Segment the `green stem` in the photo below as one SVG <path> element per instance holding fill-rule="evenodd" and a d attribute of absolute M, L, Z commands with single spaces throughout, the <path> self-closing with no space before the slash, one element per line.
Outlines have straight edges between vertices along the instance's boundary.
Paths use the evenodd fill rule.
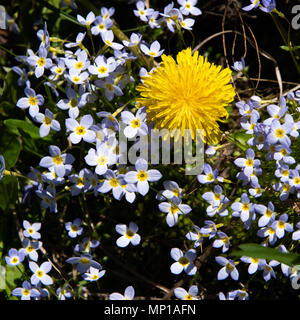
<path fill-rule="evenodd" d="M 289 31 L 287 35 L 288 40 L 287 38 L 286 40 L 285 31 L 277 19 L 278 18 L 271 13 L 271 16 L 275 25 L 279 32 L 286 46 L 288 46 L 290 54 L 294 63 L 299 74 L 300 76 L 300 67 L 297 61 L 290 43 L 290 24 L 289 27 Z"/>

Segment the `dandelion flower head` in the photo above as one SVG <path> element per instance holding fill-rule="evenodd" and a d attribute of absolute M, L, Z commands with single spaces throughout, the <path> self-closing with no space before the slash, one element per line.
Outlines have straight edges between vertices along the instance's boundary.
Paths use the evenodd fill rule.
<path fill-rule="evenodd" d="M 231 71 L 228 67 L 221 70 L 221 67 L 207 61 L 207 58 L 200 55 L 196 51 L 193 55 L 190 47 L 178 53 L 175 61 L 172 56 L 162 55 L 162 61 L 159 66 L 145 77 L 143 77 L 143 82 L 137 86 L 140 96 L 137 100 L 138 106 L 146 106 L 148 123 L 154 123 L 154 129 L 168 129 L 172 137 L 179 133 L 183 137 L 185 129 L 190 129 L 193 138 L 195 141 L 197 130 L 201 130 L 201 137 L 204 142 L 211 143 L 216 143 L 220 140 L 221 132 L 218 123 L 228 117 L 228 113 L 225 108 L 229 103 L 233 101 L 235 94 L 234 88 L 230 83 L 231 75 Z"/>

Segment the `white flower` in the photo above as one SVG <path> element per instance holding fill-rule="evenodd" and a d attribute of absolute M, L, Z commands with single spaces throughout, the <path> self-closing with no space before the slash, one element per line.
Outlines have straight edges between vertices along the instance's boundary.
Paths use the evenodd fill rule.
<path fill-rule="evenodd" d="M 76 42 L 71 42 L 64 45 L 68 48 L 71 48 L 79 46 L 81 46 L 83 40 L 86 34 L 87 33 L 78 33 L 77 37 L 76 38 Z"/>
<path fill-rule="evenodd" d="M 91 281 L 96 281 L 102 277 L 103 277 L 106 272 L 106 270 L 100 270 L 91 266 L 89 270 L 89 272 L 87 272 L 82 275 L 84 279 L 84 280 Z"/>
<path fill-rule="evenodd" d="M 179 186 L 175 181 L 170 181 L 168 180 L 163 182 L 163 184 L 164 188 L 166 189 L 157 194 L 156 199 L 160 201 L 167 199 L 182 198 L 183 195 L 182 190 Z"/>
<path fill-rule="evenodd" d="M 180 274 L 183 270 L 190 276 L 195 275 L 197 269 L 193 262 L 196 258 L 196 250 L 192 249 L 188 250 L 185 254 L 178 248 L 172 248 L 171 251 L 171 256 L 176 262 L 172 264 L 170 268 L 172 273 L 178 275 L 176 274 Z"/>
<path fill-rule="evenodd" d="M 109 30 L 102 33 L 101 32 L 101 37 L 104 43 L 108 46 L 115 50 L 121 50 L 123 47 L 124 46 L 118 43 L 114 42 L 113 43 L 114 37 L 114 35 L 112 30 Z"/>
<path fill-rule="evenodd" d="M 239 273 L 235 266 L 235 264 L 233 260 L 229 259 L 229 260 L 221 256 L 219 256 L 215 258 L 215 259 L 217 263 L 223 266 L 219 271 L 217 277 L 218 280 L 222 280 L 226 279 L 229 274 L 233 280 L 238 280 L 239 276 Z"/>
<path fill-rule="evenodd" d="M 31 260 L 36 261 L 38 260 L 38 255 L 37 250 L 41 248 L 42 244 L 42 242 L 40 241 L 31 241 L 31 240 L 27 238 L 23 238 L 25 239 L 22 241 L 23 248 L 18 251 L 25 253 L 23 254 L 26 256 L 28 255 Z"/>
<path fill-rule="evenodd" d="M 110 73 L 114 71 L 116 68 L 116 63 L 114 58 L 112 57 L 111 57 L 106 60 L 106 59 L 104 56 L 100 55 L 96 57 L 95 61 L 95 65 L 91 65 L 88 69 L 90 73 L 96 75 L 100 78 L 108 77 Z"/>
<path fill-rule="evenodd" d="M 106 193 L 112 190 L 113 196 L 116 200 L 120 200 L 124 194 L 124 190 L 121 185 L 125 183 L 124 179 L 121 177 L 117 177 L 116 175 L 113 171 L 108 169 L 106 173 L 104 176 L 105 180 L 100 183 L 98 188 L 97 190 L 102 193 Z"/>
<path fill-rule="evenodd" d="M 197 16 L 202 14 L 202 11 L 198 8 L 194 6 L 197 4 L 197 0 L 177 0 L 178 4 L 181 5 L 180 10 L 183 13 L 181 14 L 187 15 L 191 14 Z"/>
<path fill-rule="evenodd" d="M 40 233 L 37 231 L 39 231 L 41 227 L 41 223 L 35 223 L 31 224 L 26 220 L 23 221 L 23 226 L 25 230 L 23 231 L 23 235 L 26 237 L 31 237 L 33 239 L 40 239 L 41 237 Z"/>
<path fill-rule="evenodd" d="M 157 181 L 162 177 L 161 173 L 157 170 L 153 169 L 152 170 L 148 170 L 148 165 L 147 161 L 141 158 L 139 158 L 136 162 L 135 167 L 136 171 L 131 171 L 125 174 L 125 181 L 130 184 L 137 183 L 137 189 L 139 193 L 143 196 L 147 194 L 149 190 L 149 186 L 148 181 L 153 182 Z"/>
<path fill-rule="evenodd" d="M 38 94 L 36 95 L 35 91 L 33 89 L 29 88 L 26 87 L 24 90 L 26 97 L 21 98 L 18 100 L 16 105 L 20 108 L 22 109 L 26 109 L 29 108 L 29 113 L 31 117 L 35 117 L 38 114 L 39 110 L 39 106 L 43 105 L 44 103 L 44 99 L 42 95 Z"/>
<path fill-rule="evenodd" d="M 116 85 L 114 84 L 114 80 L 111 78 L 109 77 L 105 79 L 105 81 L 100 80 L 96 80 L 95 83 L 96 86 L 105 89 L 105 95 L 109 102 L 110 101 L 114 98 L 114 95 L 119 96 L 123 95 L 123 93 L 121 89 Z"/>
<path fill-rule="evenodd" d="M 79 114 L 79 108 L 85 105 L 85 102 L 83 98 L 82 100 L 82 89 L 79 89 L 79 96 L 81 97 L 77 97 L 77 92 L 70 87 L 66 90 L 67 95 L 67 99 L 62 99 L 58 101 L 57 106 L 59 108 L 63 110 L 69 110 L 68 115 L 72 118 L 76 118 Z"/>
<path fill-rule="evenodd" d="M 128 138 L 132 138 L 136 136 L 138 134 L 143 135 L 147 135 L 148 133 L 148 127 L 146 123 L 144 121 L 146 117 L 146 115 L 145 108 L 140 108 L 137 112 L 135 117 L 131 112 L 127 111 L 123 111 L 121 114 L 121 118 L 123 122 L 127 125 L 124 130 L 124 135 Z"/>
<path fill-rule="evenodd" d="M 102 175 L 106 173 L 108 169 L 108 166 L 115 164 L 117 159 L 116 155 L 108 148 L 106 144 L 102 144 L 97 146 L 97 150 L 96 150 L 92 148 L 87 152 L 89 153 L 85 156 L 85 160 L 88 165 L 92 166 L 96 166 L 95 171 L 97 174 Z"/>
<path fill-rule="evenodd" d="M 93 119 L 91 115 L 84 115 L 79 122 L 72 118 L 68 118 L 65 122 L 67 130 L 72 131 L 72 132 L 69 137 L 71 141 L 73 144 L 77 144 L 82 140 L 83 140 L 90 143 L 94 142 L 96 138 L 96 133 L 93 131 L 88 129 L 93 125 Z"/>
<path fill-rule="evenodd" d="M 66 169 L 69 168 L 65 166 L 72 164 L 75 160 L 75 159 L 72 155 L 67 153 L 63 154 L 62 154 L 60 150 L 57 146 L 51 145 L 49 149 L 50 156 L 47 156 L 41 159 L 39 165 L 46 168 L 50 168 L 54 167 L 55 172 L 57 176 L 62 177 L 66 174 Z"/>
<path fill-rule="evenodd" d="M 65 77 L 70 81 L 75 84 L 81 84 L 85 83 L 85 82 L 88 78 L 88 72 L 86 72 L 78 73 L 76 69 L 74 68 L 73 68 L 69 70 L 69 74 L 66 74 Z"/>
<path fill-rule="evenodd" d="M 99 33 L 103 33 L 107 31 L 107 30 L 113 26 L 113 21 L 110 19 L 105 19 L 105 20 L 101 17 L 97 17 L 95 21 L 94 20 L 95 25 L 91 28 L 91 33 L 94 35 L 98 35 Z"/>
<path fill-rule="evenodd" d="M 186 29 L 187 30 L 192 30 L 192 26 L 194 25 L 195 21 L 194 19 L 188 18 L 187 19 L 181 20 L 179 20 L 179 22 L 182 28 Z"/>
<path fill-rule="evenodd" d="M 47 53 L 48 55 L 47 49 L 42 46 L 39 48 L 38 55 L 39 56 L 33 55 L 27 58 L 26 62 L 35 68 L 35 75 L 38 79 L 39 78 L 44 74 L 44 69 L 46 68 L 50 68 L 52 65 L 52 60 L 49 58 L 47 58 Z"/>
<path fill-rule="evenodd" d="M 68 236 L 72 238 L 74 238 L 82 234 L 83 231 L 81 219 L 77 218 L 72 222 L 67 222 L 65 225 L 65 227 L 68 232 Z"/>
<path fill-rule="evenodd" d="M 145 2 L 143 1 L 138 1 L 136 4 L 137 10 L 135 10 L 133 11 L 135 15 L 135 16 L 139 17 L 142 21 L 147 22 L 147 16 L 152 15 L 152 14 L 154 11 L 153 9 L 149 8 L 150 9 L 145 8 Z"/>
<path fill-rule="evenodd" d="M 134 287 L 130 286 L 125 289 L 124 295 L 115 292 L 115 293 L 110 294 L 109 299 L 110 300 L 133 300 L 135 293 Z"/>
<path fill-rule="evenodd" d="M 192 210 L 190 206 L 181 203 L 181 199 L 177 198 L 172 199 L 172 204 L 169 202 L 160 202 L 159 207 L 160 211 L 167 213 L 166 221 L 169 227 L 172 227 L 177 223 L 178 219 L 178 215 L 183 214 L 187 214 Z"/>
<path fill-rule="evenodd" d="M 159 15 L 159 11 L 155 11 L 150 15 L 148 17 L 148 21 L 149 25 L 152 29 L 155 28 L 160 28 L 160 26 L 157 20 L 157 19 Z"/>
<path fill-rule="evenodd" d="M 130 37 L 130 41 L 124 40 L 122 41 L 124 45 L 124 46 L 129 47 L 133 47 L 137 45 L 138 45 L 142 38 L 142 36 L 140 34 L 132 33 Z"/>
<path fill-rule="evenodd" d="M 101 16 L 103 20 L 107 20 L 108 19 L 113 15 L 114 15 L 115 10 L 114 7 L 112 7 L 108 9 L 105 7 L 101 7 Z"/>
<path fill-rule="evenodd" d="M 50 128 L 55 131 L 60 131 L 60 125 L 58 121 L 54 119 L 53 118 L 53 113 L 48 109 L 45 110 L 45 115 L 41 113 L 39 113 L 35 116 L 35 120 L 40 123 L 42 123 L 41 127 L 40 125 L 39 133 L 41 137 L 44 137 L 48 135 L 50 131 Z"/>
<path fill-rule="evenodd" d="M 196 296 L 197 296 L 198 292 L 198 289 L 196 285 L 194 285 L 190 287 L 188 292 L 183 288 L 179 287 L 175 288 L 174 291 L 175 296 L 179 299 L 184 300 L 198 300 Z"/>
<path fill-rule="evenodd" d="M 87 52 L 84 50 L 80 50 L 80 49 L 76 51 L 75 56 L 76 54 L 76 59 L 65 59 L 65 63 L 69 69 L 74 69 L 73 72 L 78 74 L 89 67 L 90 63 L 90 62 L 88 59 Z"/>
<path fill-rule="evenodd" d="M 53 280 L 52 279 L 47 273 L 51 271 L 52 266 L 50 262 L 45 262 L 40 265 L 42 266 L 38 266 L 35 262 L 31 261 L 29 263 L 29 267 L 32 272 L 34 273 L 31 277 L 31 283 L 34 285 L 36 285 L 40 283 L 40 282 L 44 284 L 45 285 L 51 285 L 53 284 Z"/>
<path fill-rule="evenodd" d="M 77 17 L 78 22 L 82 24 L 83 25 L 89 26 L 94 22 L 95 18 L 95 14 L 93 12 L 89 12 L 85 20 L 81 15 L 78 14 Z"/>
<path fill-rule="evenodd" d="M 138 231 L 138 227 L 134 222 L 130 222 L 128 227 L 124 224 L 117 224 L 115 228 L 118 233 L 122 235 L 122 236 L 117 239 L 116 243 L 118 247 L 126 247 L 130 243 L 135 246 L 139 244 L 141 240 L 141 239 L 140 235 L 136 233 Z"/>
<path fill-rule="evenodd" d="M 140 47 L 142 51 L 142 52 L 149 56 L 155 58 L 153 57 L 158 57 L 164 52 L 164 48 L 163 50 L 160 50 L 160 44 L 156 39 L 150 46 L 150 50 L 146 45 L 142 44 L 141 43 Z"/>

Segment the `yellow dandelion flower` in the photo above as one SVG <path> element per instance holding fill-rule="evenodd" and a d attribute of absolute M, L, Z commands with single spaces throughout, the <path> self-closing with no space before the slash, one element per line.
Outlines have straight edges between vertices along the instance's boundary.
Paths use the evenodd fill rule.
<path fill-rule="evenodd" d="M 190 129 L 192 134 L 192 138 L 196 139 L 196 129 L 202 130 L 202 138 L 204 142 L 212 143 L 216 143 L 220 140 L 221 134 L 217 121 L 221 121 L 225 118 L 228 118 L 228 114 L 225 108 L 234 99 L 235 93 L 233 86 L 229 83 L 231 78 L 231 70 L 227 68 L 221 70 L 221 66 L 217 66 L 208 62 L 206 58 L 199 55 L 197 51 L 192 55 L 191 48 L 180 51 L 176 58 L 177 62 L 170 56 L 163 55 L 161 64 L 151 73 L 149 73 L 147 77 L 143 77 L 143 83 L 139 84 L 136 89 L 140 92 L 140 97 L 136 99 L 138 106 L 146 106 L 148 123 L 155 123 L 154 129 L 168 129 L 171 133 L 171 137 L 175 135 L 172 132 L 176 132 L 184 136 L 184 129 Z"/>

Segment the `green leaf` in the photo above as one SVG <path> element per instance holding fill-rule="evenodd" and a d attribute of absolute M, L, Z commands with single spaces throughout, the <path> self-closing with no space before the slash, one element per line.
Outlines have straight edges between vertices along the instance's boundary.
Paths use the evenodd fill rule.
<path fill-rule="evenodd" d="M 0 154 L 4 157 L 7 170 L 8 169 L 14 166 L 16 163 L 18 159 L 21 149 L 21 144 L 18 138 L 14 135 L 13 135 L 6 131 L 2 131 L 0 135 Z"/>
<path fill-rule="evenodd" d="M 16 280 L 20 279 L 21 278 L 23 274 L 25 269 L 23 265 L 24 264 L 19 264 L 18 267 L 14 267 L 7 265 L 6 270 L 5 278 L 6 284 L 6 291 L 8 295 L 10 295 L 12 290 L 16 288 L 17 285 Z"/>
<path fill-rule="evenodd" d="M 250 136 L 243 131 L 241 131 L 236 133 L 228 135 L 227 137 L 228 141 L 232 142 L 238 147 L 242 150 L 245 151 L 247 150 L 249 146 L 248 147 L 247 141 L 249 140 Z"/>
<path fill-rule="evenodd" d="M 22 135 L 20 130 L 24 131 L 26 133 L 33 139 L 40 139 L 39 130 L 32 122 L 28 122 L 24 120 L 14 119 L 9 119 L 4 121 L 5 126 L 7 127 L 9 131 L 15 134 L 20 136 Z"/>
<path fill-rule="evenodd" d="M 238 257 L 245 256 L 253 258 L 257 258 L 271 260 L 275 260 L 281 263 L 291 266 L 299 265 L 300 261 L 300 255 L 291 253 L 283 253 L 273 248 L 265 247 L 258 244 L 250 243 L 246 244 L 243 244 L 238 247 L 242 250 L 238 251 L 235 251 L 231 254 Z"/>
<path fill-rule="evenodd" d="M 0 208 L 4 211 L 10 207 L 14 207 L 17 199 L 18 193 L 17 182 L 17 178 L 13 176 L 4 176 L 0 183 Z"/>
<path fill-rule="evenodd" d="M 279 47 L 281 48 L 281 49 L 285 51 L 290 51 L 290 48 L 287 46 L 283 45 Z"/>

